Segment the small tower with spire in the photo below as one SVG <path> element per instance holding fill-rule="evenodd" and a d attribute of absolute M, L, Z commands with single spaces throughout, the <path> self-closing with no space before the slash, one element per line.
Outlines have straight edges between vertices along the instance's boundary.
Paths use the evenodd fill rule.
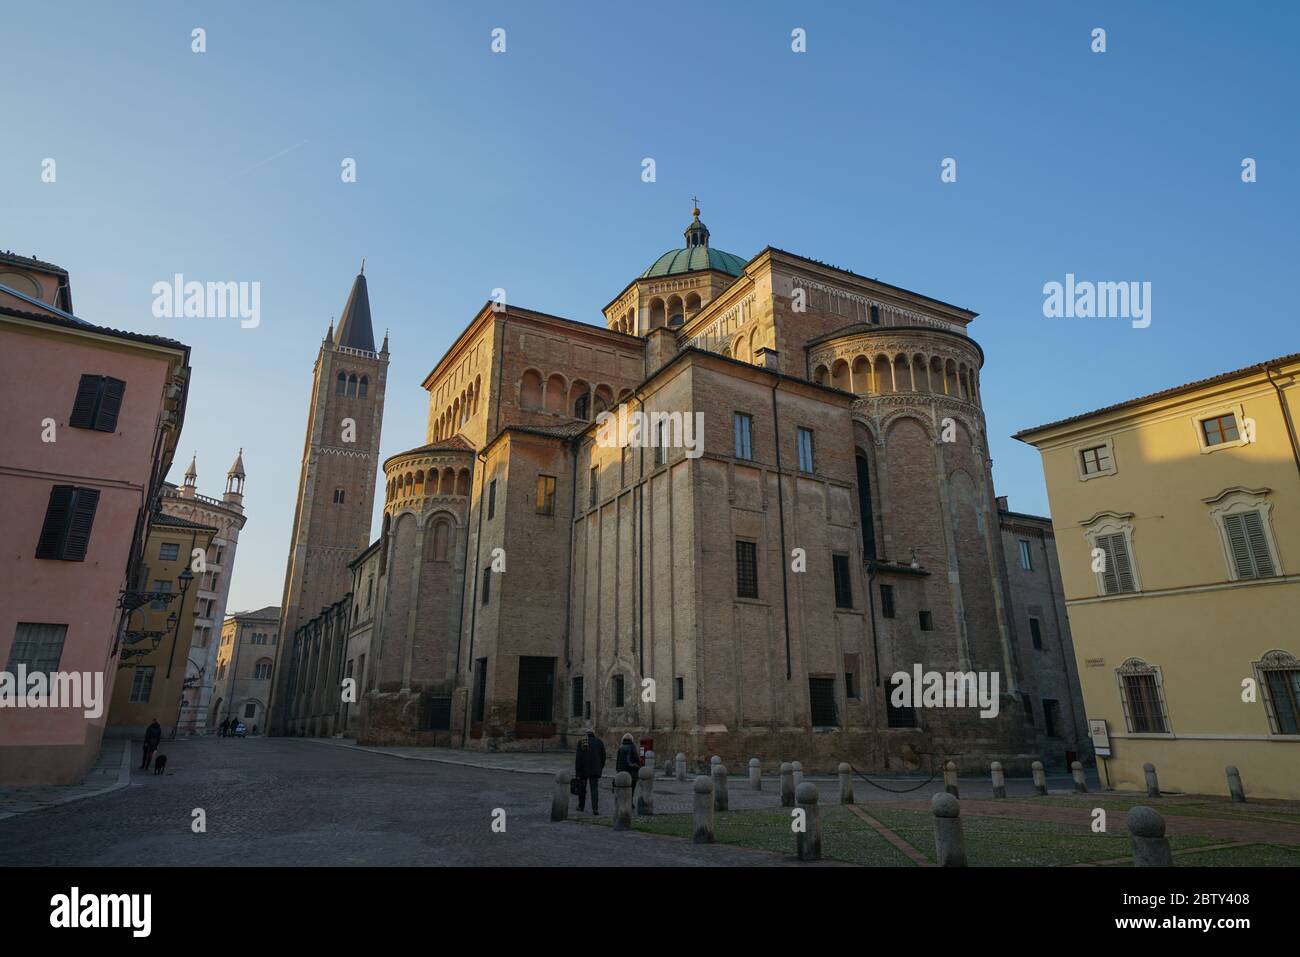
<path fill-rule="evenodd" d="M 709 231 L 700 219 L 700 211 L 697 198 L 696 203 L 692 210 L 693 219 L 684 232 L 687 248 L 692 249 L 696 247 L 707 247 L 709 243 Z"/>
<path fill-rule="evenodd" d="M 240 448 L 236 458 L 227 474 L 227 478 L 223 501 L 242 510 L 243 489 L 246 475 L 242 458 L 242 448 Z"/>
<path fill-rule="evenodd" d="M 182 485 L 178 492 L 181 497 L 188 498 L 193 498 L 197 493 L 197 483 L 196 454 L 193 454 L 191 462 L 184 473 Z"/>

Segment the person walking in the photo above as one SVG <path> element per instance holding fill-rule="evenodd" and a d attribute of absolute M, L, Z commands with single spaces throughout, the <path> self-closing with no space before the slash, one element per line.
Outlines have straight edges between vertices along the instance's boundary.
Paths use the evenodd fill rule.
<path fill-rule="evenodd" d="M 226 737 L 229 722 L 228 719 L 225 719 L 219 724 L 218 728 L 219 737 Z"/>
<path fill-rule="evenodd" d="M 162 730 L 159 723 L 155 717 L 145 733 L 143 755 L 142 770 L 147 770 L 154 754 L 157 750 L 161 740 Z"/>
<path fill-rule="evenodd" d="M 630 799 L 635 808 L 635 791 L 639 778 L 640 758 L 637 746 L 631 734 L 625 732 L 616 756 L 616 772 L 625 771 L 629 773 L 632 782 Z"/>
<path fill-rule="evenodd" d="M 587 728 L 583 736 L 578 742 L 575 755 L 575 777 L 579 780 L 578 801 L 578 811 L 585 810 L 586 795 L 590 793 L 593 815 L 599 815 L 598 805 L 599 783 L 606 760 L 605 747 L 592 728 Z"/>

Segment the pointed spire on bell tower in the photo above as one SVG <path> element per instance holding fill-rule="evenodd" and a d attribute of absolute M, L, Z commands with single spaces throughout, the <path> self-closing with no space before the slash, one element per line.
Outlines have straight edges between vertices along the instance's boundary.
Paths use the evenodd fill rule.
<path fill-rule="evenodd" d="M 343 312 L 340 317 L 334 341 L 336 345 L 374 353 L 374 343 L 367 283 L 364 273 L 364 259 L 362 261 L 361 269 L 356 277 Z"/>
<path fill-rule="evenodd" d="M 380 352 L 382 354 L 387 355 L 389 351 L 389 330 L 386 328 Z"/>
<path fill-rule="evenodd" d="M 242 505 L 243 488 L 246 475 L 242 458 L 242 446 L 227 475 L 227 481 L 223 501 L 235 505 Z"/>
<path fill-rule="evenodd" d="M 178 493 L 184 497 L 191 497 L 196 494 L 197 471 L 196 468 L 196 454 L 194 454 L 191 461 L 184 474 L 181 488 Z"/>

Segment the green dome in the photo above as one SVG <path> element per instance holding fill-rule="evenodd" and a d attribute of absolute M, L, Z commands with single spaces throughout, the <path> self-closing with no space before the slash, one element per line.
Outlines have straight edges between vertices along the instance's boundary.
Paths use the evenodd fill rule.
<path fill-rule="evenodd" d="M 643 273 L 640 278 L 651 278 L 675 275 L 709 269 L 717 270 L 733 276 L 738 276 L 742 273 L 746 260 L 727 252 L 705 245 L 698 245 L 693 247 L 669 250 L 653 262 Z"/>

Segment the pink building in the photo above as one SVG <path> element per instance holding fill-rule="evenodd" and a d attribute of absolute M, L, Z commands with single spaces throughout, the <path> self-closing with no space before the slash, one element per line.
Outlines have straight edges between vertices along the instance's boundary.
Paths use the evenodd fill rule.
<path fill-rule="evenodd" d="M 97 760 L 118 667 L 124 607 L 143 600 L 138 592 L 143 546 L 161 485 L 173 459 L 183 419 L 189 380 L 189 347 L 173 340 L 99 327 L 73 316 L 68 272 L 38 260 L 0 252 L 0 392 L 7 419 L 0 436 L 0 551 L 4 569 L 0 582 L 0 785 L 77 783 Z M 50 674 L 83 676 L 83 693 L 100 686 L 97 715 L 92 707 L 17 707 L 12 690 L 20 672 Z"/>

